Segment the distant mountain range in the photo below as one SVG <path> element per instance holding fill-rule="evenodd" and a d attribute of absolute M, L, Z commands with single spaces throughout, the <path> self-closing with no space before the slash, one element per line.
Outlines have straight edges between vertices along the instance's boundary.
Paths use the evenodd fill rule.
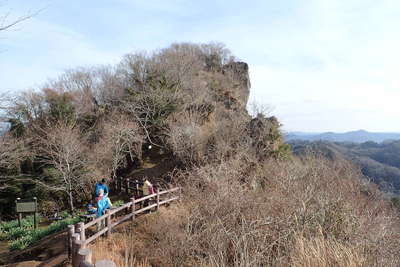
<path fill-rule="evenodd" d="M 361 143 L 369 141 L 380 143 L 387 140 L 400 140 L 400 133 L 380 132 L 370 132 L 363 130 L 359 130 L 357 131 L 353 131 L 342 133 L 327 132 L 323 133 L 317 133 L 295 132 L 290 132 L 287 134 L 285 136 L 286 141 L 296 140 L 317 141 L 324 140 L 322 141 L 341 142 L 348 142 Z"/>

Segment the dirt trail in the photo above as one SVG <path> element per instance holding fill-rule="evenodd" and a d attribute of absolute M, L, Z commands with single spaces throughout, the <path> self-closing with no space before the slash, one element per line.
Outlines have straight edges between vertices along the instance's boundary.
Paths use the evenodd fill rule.
<path fill-rule="evenodd" d="M 45 238 L 37 244 L 24 250 L 20 251 L 9 252 L 7 251 L 0 254 L 0 264 L 9 264 L 7 266 L 58 266 L 62 263 L 67 259 L 66 248 L 66 231 L 56 233 Z M 53 262 L 52 265 L 47 264 L 50 262 Z M 53 261 L 57 258 L 54 257 L 58 257 L 56 262 Z M 29 263 L 31 265 L 25 265 Z M 57 263 L 59 264 L 53 264 L 53 263 Z M 36 263 L 39 265 L 34 265 Z"/>
<path fill-rule="evenodd" d="M 142 179 L 147 178 L 154 182 L 158 182 L 158 178 L 166 176 L 165 175 L 170 172 L 176 167 L 177 163 L 171 155 L 151 155 L 143 159 L 143 163 L 141 167 L 133 170 L 129 174 L 125 175 L 131 179 L 144 180 Z"/>

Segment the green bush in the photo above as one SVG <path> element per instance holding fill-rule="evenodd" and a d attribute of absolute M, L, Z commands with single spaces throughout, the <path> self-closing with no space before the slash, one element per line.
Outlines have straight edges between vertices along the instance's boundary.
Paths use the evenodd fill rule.
<path fill-rule="evenodd" d="M 21 224 L 21 229 L 18 225 L 18 220 L 16 220 L 5 222 L 0 223 L 0 240 L 13 240 L 18 238 L 26 234 L 26 233 L 29 229 L 34 227 L 34 216 L 32 215 L 26 217 L 22 219 Z M 38 216 L 38 217 L 38 222 L 42 221 L 40 216 Z"/>
<path fill-rule="evenodd" d="M 24 236 L 30 232 L 31 230 L 27 228 L 21 227 L 15 227 L 17 228 L 13 228 L 8 231 L 5 236 L 7 240 L 15 240 Z"/>
<path fill-rule="evenodd" d="M 14 241 L 9 244 L 9 249 L 12 251 L 16 250 L 20 250 L 24 249 L 29 246 L 29 245 L 33 243 L 32 240 L 32 235 L 28 234 L 29 235 L 25 235 L 25 236 Z"/>
<path fill-rule="evenodd" d="M 16 234 L 13 236 L 18 238 L 10 242 L 9 247 L 10 250 L 21 250 L 39 241 L 45 237 L 60 231 L 68 226 L 68 225 L 77 223 L 81 220 L 80 217 L 68 217 L 62 220 L 54 222 L 45 228 L 34 230 L 29 230 L 22 228 L 17 228 L 24 230 L 23 236 L 19 236 Z"/>
<path fill-rule="evenodd" d="M 123 205 L 124 204 L 123 200 L 118 200 L 114 202 L 113 203 L 113 207 L 119 207 Z"/>

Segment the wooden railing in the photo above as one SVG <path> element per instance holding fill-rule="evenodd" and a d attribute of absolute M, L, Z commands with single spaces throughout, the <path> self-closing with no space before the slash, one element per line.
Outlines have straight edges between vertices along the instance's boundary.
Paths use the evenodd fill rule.
<path fill-rule="evenodd" d="M 68 225 L 68 244 L 69 254 L 72 259 L 72 266 L 90 266 L 91 258 L 91 252 L 86 249 L 87 245 L 94 241 L 99 237 L 105 234 L 109 237 L 114 227 L 129 219 L 134 220 L 135 216 L 146 211 L 154 208 L 158 209 L 160 206 L 180 198 L 180 188 L 177 187 L 172 189 L 161 191 L 158 188 L 156 193 L 137 199 L 132 197 L 130 202 L 124 204 L 117 208 L 106 210 L 106 214 L 93 220 L 93 221 L 86 223 L 81 222 L 74 225 Z M 106 226 L 91 236 L 87 238 L 87 229 L 95 225 L 104 225 Z M 174 196 L 163 200 L 161 196 L 165 196 L 174 193 Z M 155 203 L 150 205 L 145 206 L 143 205 L 151 200 L 154 200 Z M 124 216 L 117 216 L 117 213 L 121 213 L 125 211 Z M 116 222 L 112 222 L 113 215 L 116 219 Z"/>

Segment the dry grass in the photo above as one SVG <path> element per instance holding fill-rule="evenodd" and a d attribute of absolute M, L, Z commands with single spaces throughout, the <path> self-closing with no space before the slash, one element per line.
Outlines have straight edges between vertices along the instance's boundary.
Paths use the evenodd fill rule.
<path fill-rule="evenodd" d="M 312 240 L 308 240 L 301 236 L 296 239 L 294 249 L 290 258 L 291 260 L 290 265 L 294 267 L 328 267 L 332 266 L 345 267 L 355 267 L 368 266 L 366 258 L 361 251 L 357 251 L 354 247 L 348 247 L 345 245 L 340 243 L 333 239 L 326 239 L 322 236 Z"/>
<path fill-rule="evenodd" d="M 145 218 L 136 227 L 132 227 L 114 243 L 127 249 L 140 260 L 146 260 L 151 266 L 399 266 L 400 243 L 397 234 L 399 230 L 399 217 L 384 200 L 380 192 L 362 180 L 358 171 L 345 161 L 329 161 L 324 159 L 308 158 L 304 160 L 296 159 L 284 162 L 270 161 L 258 164 L 252 157 L 242 154 L 218 165 L 207 165 L 179 175 L 178 181 L 184 186 L 184 198 L 182 203 Z"/>
<path fill-rule="evenodd" d="M 147 267 L 151 266 L 146 259 L 146 258 L 139 260 L 132 254 L 130 248 L 133 244 L 129 242 L 133 240 L 131 234 L 124 231 L 123 233 L 117 233 L 113 234 L 110 238 L 105 239 L 105 238 L 99 240 L 93 245 L 88 246 L 93 250 L 92 263 L 104 259 L 113 261 L 118 267 Z"/>

